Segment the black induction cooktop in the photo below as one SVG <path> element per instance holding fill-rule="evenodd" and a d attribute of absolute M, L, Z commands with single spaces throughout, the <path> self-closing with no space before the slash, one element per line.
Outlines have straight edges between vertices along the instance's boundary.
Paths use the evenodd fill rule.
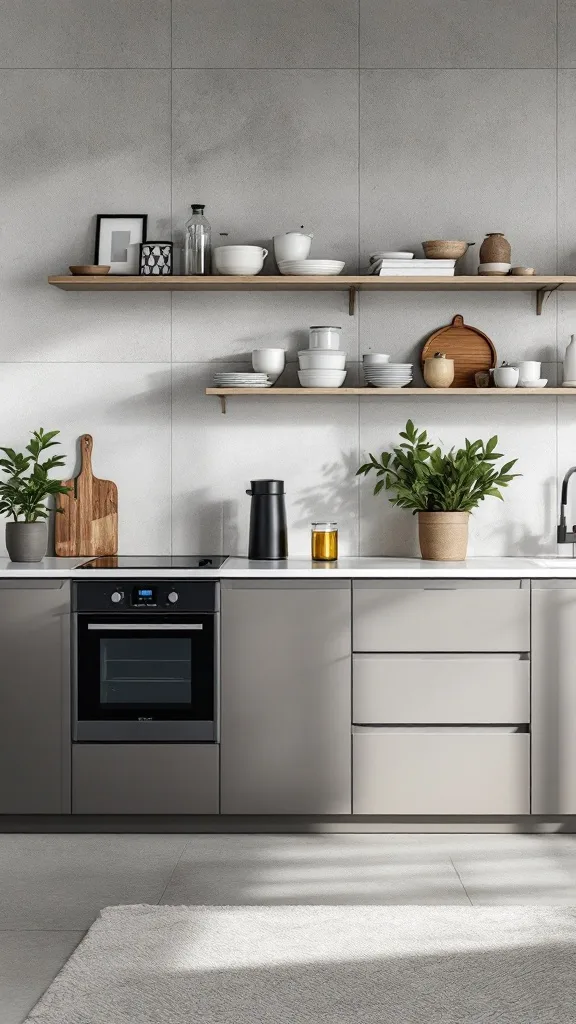
<path fill-rule="evenodd" d="M 100 556 L 91 559 L 77 567 L 84 570 L 115 569 L 129 570 L 136 569 L 142 570 L 153 569 L 181 569 L 214 570 L 220 568 L 228 556 L 202 555 L 194 555 L 192 556 Z"/>

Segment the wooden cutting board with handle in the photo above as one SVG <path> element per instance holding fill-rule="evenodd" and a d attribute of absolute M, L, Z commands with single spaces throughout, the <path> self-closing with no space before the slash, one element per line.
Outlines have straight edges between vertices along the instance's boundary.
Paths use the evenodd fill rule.
<path fill-rule="evenodd" d="M 55 516 L 55 555 L 63 557 L 112 555 L 118 552 L 118 496 L 116 483 L 94 477 L 92 470 L 93 437 L 85 433 L 80 439 L 81 459 L 81 470 L 78 476 L 63 483 L 71 489 L 67 494 L 57 495 L 57 506 L 63 510 Z"/>
<path fill-rule="evenodd" d="M 465 324 L 462 315 L 456 315 L 450 324 L 433 333 L 424 346 L 421 355 L 423 369 L 425 359 L 434 356 L 436 352 L 441 351 L 450 359 L 454 359 L 454 379 L 451 385 L 452 388 L 475 387 L 475 372 L 482 370 L 488 370 L 496 366 L 497 356 L 493 342 L 480 330 Z"/>

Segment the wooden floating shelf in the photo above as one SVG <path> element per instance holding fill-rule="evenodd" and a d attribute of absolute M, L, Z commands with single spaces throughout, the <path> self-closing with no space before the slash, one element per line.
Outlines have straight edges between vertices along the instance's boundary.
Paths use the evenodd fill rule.
<path fill-rule="evenodd" d="M 135 291 L 163 292 L 174 291 L 336 291 L 349 293 L 349 310 L 352 315 L 355 307 L 355 296 L 358 291 L 374 292 L 383 291 L 465 291 L 482 292 L 491 291 L 514 292 L 527 291 L 536 293 L 537 314 L 541 312 L 545 297 L 557 289 L 576 290 L 576 276 L 538 275 L 526 277 L 516 276 L 489 277 L 475 276 L 433 277 L 429 276 L 385 277 L 364 275 L 344 276 L 292 276 L 270 275 L 242 276 L 179 276 L 151 277 L 118 275 L 114 276 L 83 276 L 65 275 L 48 277 L 48 284 L 67 291 L 96 291 L 100 292 Z"/>
<path fill-rule="evenodd" d="M 278 387 L 264 388 L 206 388 L 204 394 L 220 398 L 222 413 L 226 412 L 226 402 L 229 397 L 276 398 L 291 396 L 298 397 L 344 397 L 354 396 L 366 398 L 379 398 L 425 396 L 440 398 L 448 398 L 457 396 L 476 397 L 511 396 L 519 397 L 570 396 L 576 395 L 576 388 L 551 387 L 541 388 L 458 388 L 436 389 L 426 387 L 378 388 L 365 386 L 354 388 L 305 388 L 301 387 L 287 388 Z"/>

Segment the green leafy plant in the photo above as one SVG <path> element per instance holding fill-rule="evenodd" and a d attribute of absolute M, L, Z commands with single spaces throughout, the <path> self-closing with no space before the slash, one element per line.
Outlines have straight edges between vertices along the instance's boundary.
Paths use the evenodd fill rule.
<path fill-rule="evenodd" d="M 429 441 L 425 430 L 420 432 L 410 419 L 399 436 L 404 440 L 390 452 L 383 452 L 379 460 L 370 454 L 370 460 L 359 468 L 356 475 L 367 475 L 373 471 L 380 477 L 374 488 L 375 496 L 385 488 L 394 494 L 389 500 L 393 505 L 419 512 L 471 511 L 489 495 L 503 500 L 501 490 L 520 474 L 510 472 L 518 460 L 513 459 L 498 469 L 493 463 L 505 457 L 496 451 L 498 440 L 496 434 L 486 442 L 465 440 L 465 447 L 457 450 L 453 448 L 444 454 Z"/>
<path fill-rule="evenodd" d="M 41 428 L 33 433 L 31 439 L 25 450 L 28 454 L 18 453 L 12 448 L 0 447 L 0 452 L 4 453 L 5 458 L 0 458 L 0 467 L 8 477 L 5 481 L 0 481 L 0 513 L 12 518 L 16 522 L 21 521 L 29 523 L 47 519 L 51 511 L 46 506 L 46 501 L 50 496 L 68 493 L 71 489 L 64 486 L 60 480 L 48 479 L 48 472 L 64 465 L 64 458 L 59 455 L 51 455 L 44 461 L 40 463 L 40 457 L 46 450 L 60 444 L 53 439 L 59 434 L 58 430 L 46 432 Z"/>

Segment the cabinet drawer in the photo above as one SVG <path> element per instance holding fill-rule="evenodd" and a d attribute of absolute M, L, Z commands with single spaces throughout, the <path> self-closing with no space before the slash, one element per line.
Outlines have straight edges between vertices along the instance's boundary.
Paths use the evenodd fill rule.
<path fill-rule="evenodd" d="M 388 815 L 528 815 L 530 807 L 529 784 L 530 770 L 529 735 L 505 730 L 477 729 L 447 730 L 446 729 L 367 729 L 355 730 L 353 737 L 353 813 Z"/>
<path fill-rule="evenodd" d="M 217 814 L 219 810 L 219 747 L 214 744 L 74 744 L 72 754 L 72 812 L 78 814 Z"/>
<path fill-rule="evenodd" d="M 520 580 L 486 581 L 431 581 L 354 581 L 353 596 L 353 650 L 361 652 L 379 651 L 420 652 L 472 652 L 527 651 L 530 645 L 529 623 L 530 597 L 528 584 Z"/>
<path fill-rule="evenodd" d="M 530 662 L 517 654 L 447 654 L 417 655 L 355 654 L 353 665 L 353 722 L 358 725 L 381 724 L 505 724 L 518 725 L 530 722 Z"/>

